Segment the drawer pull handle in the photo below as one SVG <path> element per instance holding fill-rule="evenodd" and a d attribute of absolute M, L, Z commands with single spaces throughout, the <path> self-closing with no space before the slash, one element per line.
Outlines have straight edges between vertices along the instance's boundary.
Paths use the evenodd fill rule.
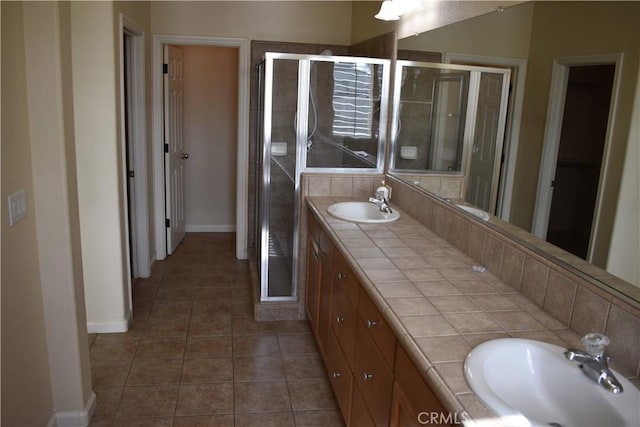
<path fill-rule="evenodd" d="M 332 375 L 333 378 L 335 379 L 340 377 L 342 375 L 338 372 L 333 372 Z"/>
<path fill-rule="evenodd" d="M 371 320 L 367 320 L 367 327 L 370 328 L 371 328 L 377 325 L 378 323 L 377 321 Z"/>
<path fill-rule="evenodd" d="M 364 382 L 365 381 L 367 381 L 372 379 L 374 375 L 371 373 L 366 373 L 366 371 L 363 375 Z"/>
<path fill-rule="evenodd" d="M 341 280 L 343 280 L 349 276 L 345 273 L 338 273 L 338 278 Z"/>
<path fill-rule="evenodd" d="M 321 254 L 318 252 L 314 252 L 313 257 L 316 261 L 317 260 L 321 259 Z"/>
<path fill-rule="evenodd" d="M 340 324 L 344 322 L 344 317 L 338 315 L 337 317 L 336 315 L 336 320 L 337 324 Z"/>

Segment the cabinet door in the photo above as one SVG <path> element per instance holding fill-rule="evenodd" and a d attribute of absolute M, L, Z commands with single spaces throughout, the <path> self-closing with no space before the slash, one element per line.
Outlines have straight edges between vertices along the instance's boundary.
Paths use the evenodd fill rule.
<path fill-rule="evenodd" d="M 378 308 L 376 307 L 365 289 L 361 287 L 358 299 L 358 313 L 362 322 L 363 322 L 381 354 L 387 363 L 390 369 L 393 369 L 396 349 L 396 338 L 394 333 L 385 320 Z"/>
<path fill-rule="evenodd" d="M 354 367 L 355 335 L 357 320 L 357 314 L 356 309 L 352 304 L 343 287 L 336 283 L 333 287 L 332 307 L 331 316 L 331 326 L 343 351 L 346 359 L 350 367 Z"/>
<path fill-rule="evenodd" d="M 351 415 L 348 424 L 349 427 L 371 427 L 376 425 L 369 411 L 356 382 L 353 383 Z"/>
<path fill-rule="evenodd" d="M 318 306 L 317 331 L 317 338 L 319 347 L 322 355 L 326 357 L 328 333 L 330 322 L 330 318 L 332 310 L 333 298 L 333 275 L 328 263 L 324 262 L 324 258 L 321 264 L 321 275 Z"/>
<path fill-rule="evenodd" d="M 307 261 L 305 306 L 307 315 L 311 324 L 312 329 L 317 335 L 317 325 L 320 283 L 321 277 L 321 259 L 322 255 L 319 246 L 309 233 L 307 241 Z"/>
<path fill-rule="evenodd" d="M 392 405 L 391 426 L 398 427 L 424 425 L 427 420 L 429 425 L 440 426 L 448 426 L 447 421 L 452 419 L 452 415 L 447 412 L 424 379 L 403 348 L 399 344 L 397 348 L 395 368 L 395 381 Z"/>
<path fill-rule="evenodd" d="M 365 326 L 362 322 L 357 322 L 356 337 L 356 351 L 354 369 L 354 377 L 376 426 L 387 426 L 389 421 L 393 382 L 393 373 L 376 347 Z"/>
<path fill-rule="evenodd" d="M 351 409 L 351 398 L 353 379 L 352 373 L 339 345 L 336 337 L 331 329 L 328 333 L 328 341 L 326 363 L 327 372 L 337 401 L 346 424 L 348 425 Z"/>

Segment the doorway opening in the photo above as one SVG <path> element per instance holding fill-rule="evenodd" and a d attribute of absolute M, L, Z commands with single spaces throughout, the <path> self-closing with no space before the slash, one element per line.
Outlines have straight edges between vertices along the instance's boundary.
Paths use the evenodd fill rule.
<path fill-rule="evenodd" d="M 129 274 L 130 278 L 149 277 L 151 270 L 148 200 L 146 138 L 146 112 L 144 58 L 144 30 L 124 15 L 120 13 L 120 33 L 122 38 L 120 45 L 120 61 L 121 129 L 121 164 L 123 192 L 126 196 L 124 218 L 126 234 L 128 241 L 127 250 Z"/>
<path fill-rule="evenodd" d="M 592 238 L 597 223 L 599 196 L 603 169 L 606 165 L 606 156 L 608 144 L 612 101 L 615 93 L 617 63 L 616 59 L 599 61 L 555 63 L 554 68 L 546 135 L 534 222 L 534 234 L 583 259 L 590 260 L 592 249 Z"/>
<path fill-rule="evenodd" d="M 161 260 L 168 256 L 167 245 L 167 228 L 165 178 L 165 117 L 163 104 L 164 94 L 164 49 L 166 45 L 181 46 L 204 46 L 226 48 L 234 48 L 237 52 L 237 123 L 235 139 L 236 155 L 231 163 L 235 162 L 236 168 L 235 215 L 236 247 L 236 258 L 247 259 L 247 199 L 248 187 L 247 183 L 248 157 L 248 140 L 249 120 L 248 116 L 249 94 L 249 42 L 244 39 L 231 39 L 211 37 L 153 35 L 153 142 L 154 188 L 154 208 L 156 247 L 156 259 Z M 206 182 L 206 186 L 228 186 L 227 182 Z M 188 162 L 198 160 L 197 156 L 190 152 Z M 216 118 L 210 116 L 201 120 L 210 120 Z M 194 231 L 216 231 L 198 229 Z M 186 151 L 178 153 L 182 156 Z M 185 231 L 189 231 L 185 223 Z"/>
<path fill-rule="evenodd" d="M 236 232 L 236 160 L 238 84 L 238 47 L 179 45 L 164 45 L 164 135 L 164 142 L 166 244 L 167 255 L 171 255 L 181 242 L 187 232 Z"/>

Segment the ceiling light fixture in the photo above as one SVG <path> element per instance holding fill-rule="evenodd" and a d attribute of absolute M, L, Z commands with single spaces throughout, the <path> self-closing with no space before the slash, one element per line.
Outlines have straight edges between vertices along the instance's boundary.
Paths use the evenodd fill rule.
<path fill-rule="evenodd" d="M 384 0 L 379 11 L 375 16 L 376 19 L 388 21 L 398 20 L 403 15 L 422 9 L 422 4 L 420 0 Z"/>
<path fill-rule="evenodd" d="M 395 4 L 392 0 L 384 0 L 379 11 L 375 16 L 375 18 L 380 20 L 387 21 L 392 21 L 400 19 L 400 15 Z"/>

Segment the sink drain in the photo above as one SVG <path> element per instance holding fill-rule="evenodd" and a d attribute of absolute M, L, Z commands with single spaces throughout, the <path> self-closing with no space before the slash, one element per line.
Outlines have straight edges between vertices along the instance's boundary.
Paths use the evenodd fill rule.
<path fill-rule="evenodd" d="M 562 424 L 555 422 L 550 422 L 546 424 L 550 425 L 548 426 L 555 427 L 563 427 Z"/>

